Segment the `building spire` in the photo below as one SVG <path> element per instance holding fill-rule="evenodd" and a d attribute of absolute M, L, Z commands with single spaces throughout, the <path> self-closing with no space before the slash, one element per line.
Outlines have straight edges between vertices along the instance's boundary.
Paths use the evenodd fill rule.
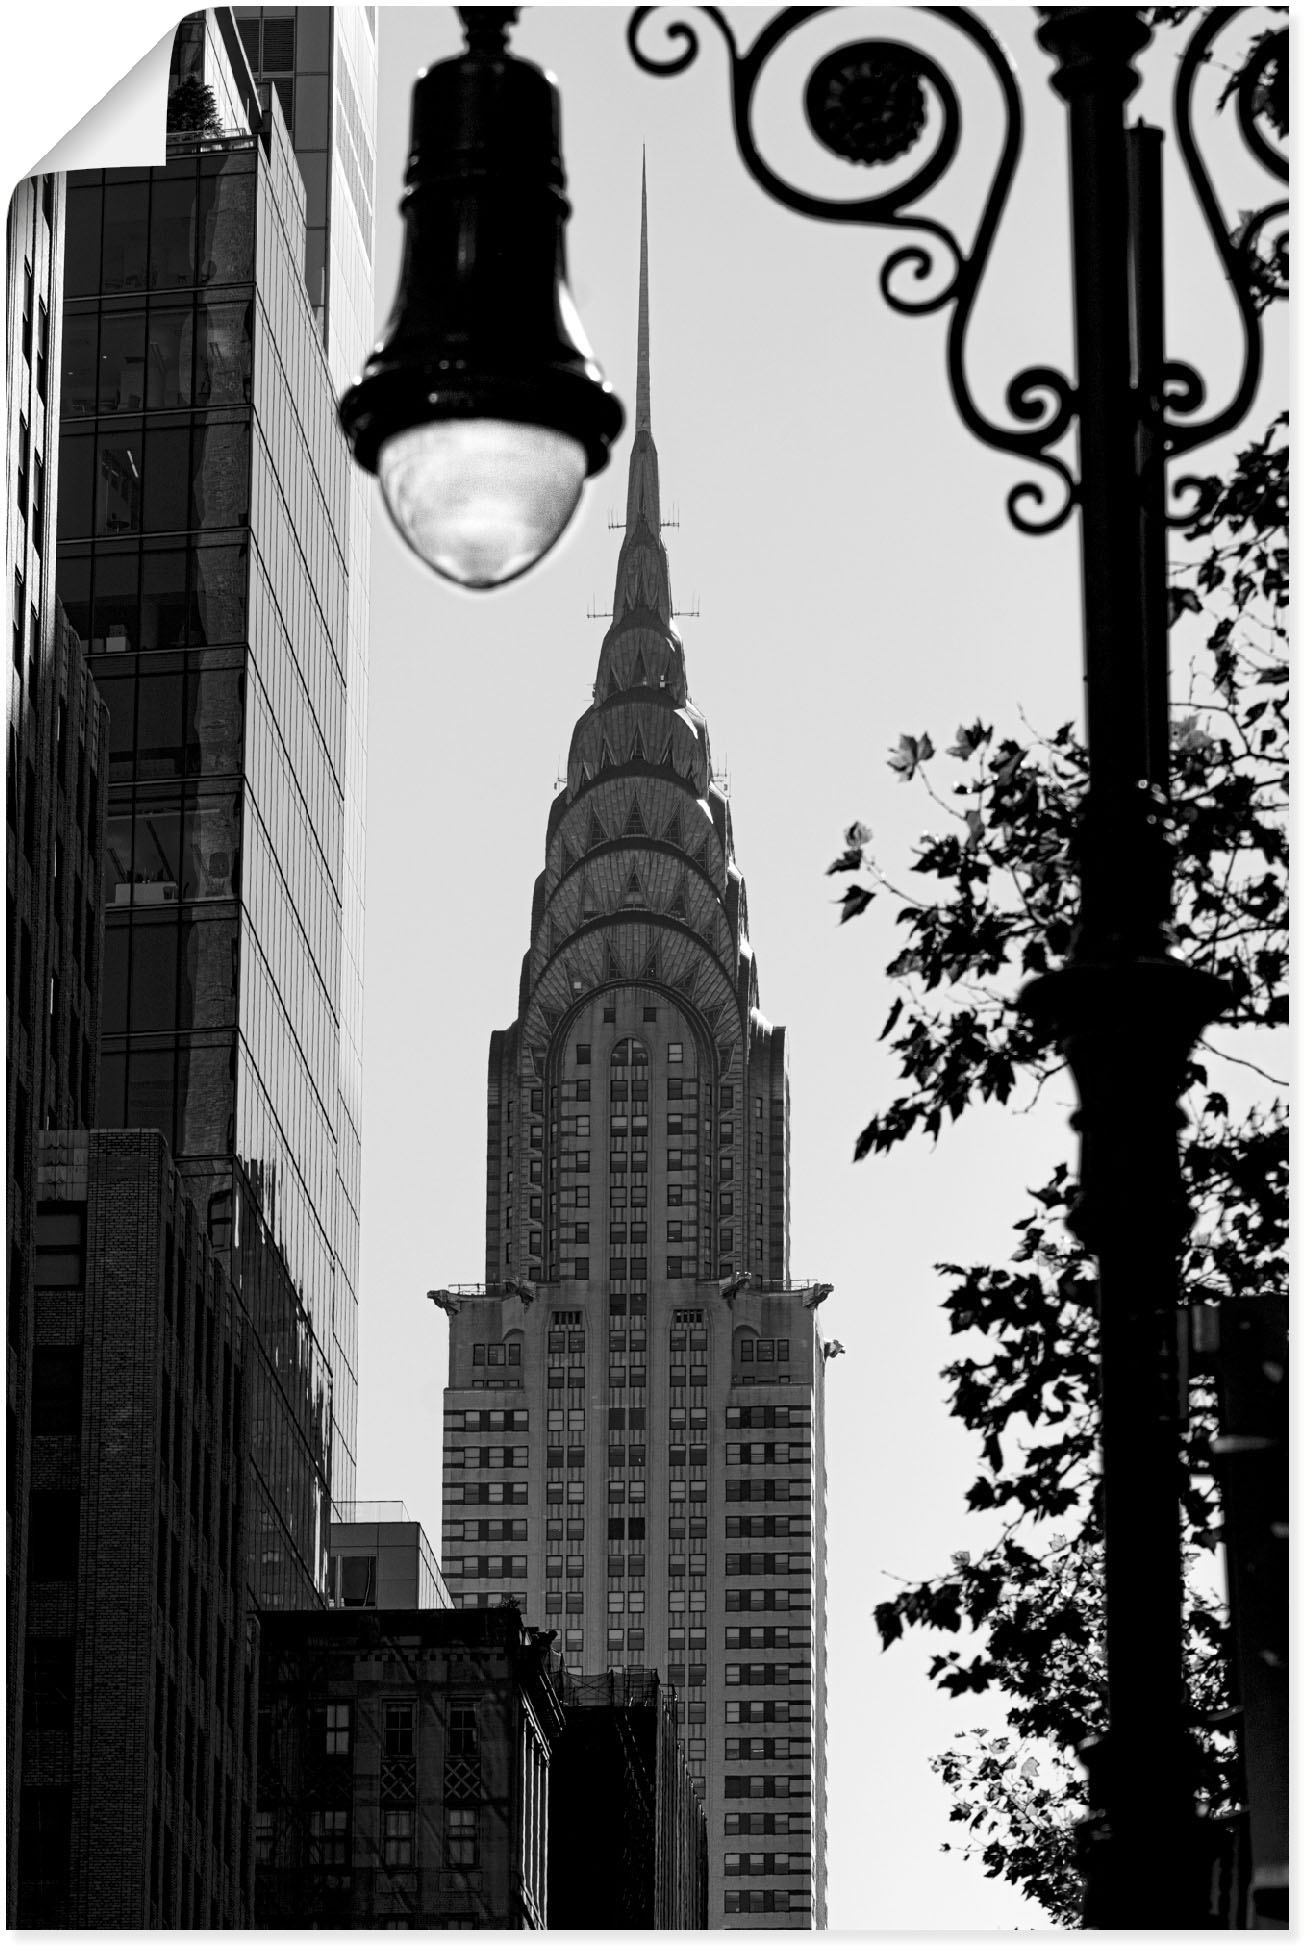
<path fill-rule="evenodd" d="M 624 537 L 617 569 L 613 609 L 614 627 L 632 610 L 651 612 L 665 629 L 670 627 L 672 612 L 668 562 L 662 541 L 658 458 L 650 422 L 650 351 L 646 151 L 642 163 L 636 398 L 633 444 L 630 452 Z"/>
<path fill-rule="evenodd" d="M 640 260 L 635 430 L 650 432 L 650 376 L 647 194 L 646 150 L 644 146 L 642 170 Z"/>

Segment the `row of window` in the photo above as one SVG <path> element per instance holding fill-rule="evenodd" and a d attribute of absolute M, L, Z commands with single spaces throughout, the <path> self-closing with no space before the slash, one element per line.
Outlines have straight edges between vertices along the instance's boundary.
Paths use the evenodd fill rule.
<path fill-rule="evenodd" d="M 796 1465 L 809 1463 L 811 1456 L 810 1443 L 753 1442 L 749 1443 L 727 1443 L 726 1448 L 726 1465 Z"/>
<path fill-rule="evenodd" d="M 725 1815 L 724 1829 L 727 1835 L 785 1835 L 789 1833 L 809 1833 L 811 1824 L 809 1813 L 796 1812 L 792 1813 L 731 1813 Z"/>
<path fill-rule="evenodd" d="M 725 1914 L 742 1913 L 806 1913 L 810 1911 L 810 1894 L 808 1890 L 766 1889 L 726 1891 L 724 1897 Z"/>
<path fill-rule="evenodd" d="M 790 1480 L 785 1477 L 758 1477 L 748 1479 L 726 1481 L 726 1502 L 739 1502 L 810 1501 L 811 1487 L 808 1476 Z"/>
<path fill-rule="evenodd" d="M 522 1364 L 522 1347 L 519 1339 L 504 1343 L 473 1343 L 473 1365 L 503 1366 L 508 1365 L 516 1366 Z"/>
<path fill-rule="evenodd" d="M 811 1752 L 810 1738 L 768 1737 L 750 1737 L 725 1739 L 725 1761 L 748 1761 L 763 1762 L 804 1758 L 809 1759 Z"/>
<path fill-rule="evenodd" d="M 444 1449 L 444 1467 L 527 1468 L 529 1464 L 529 1448 L 525 1446 L 491 1446 L 487 1447 L 454 1447 Z"/>
<path fill-rule="evenodd" d="M 805 1875 L 810 1871 L 810 1852 L 765 1852 L 761 1853 L 725 1853 L 724 1870 L 726 1876 L 752 1875 L 758 1876 Z"/>
<path fill-rule="evenodd" d="M 809 1572 L 810 1556 L 808 1552 L 801 1554 L 727 1554 L 725 1559 L 727 1575 L 755 1576 Z"/>
<path fill-rule="evenodd" d="M 502 1431 L 525 1432 L 529 1430 L 529 1413 L 527 1409 L 473 1410 L 446 1411 L 444 1415 L 445 1430 L 496 1432 Z"/>
<path fill-rule="evenodd" d="M 528 1503 L 528 1482 L 515 1482 L 445 1483 L 443 1492 L 445 1503 L 479 1505 L 524 1505 Z"/>
<path fill-rule="evenodd" d="M 352 1863 L 352 1819 L 348 1808 L 316 1808 L 309 1811 L 307 1863 L 311 1866 L 346 1868 Z M 479 1864 L 479 1814 L 476 1807 L 446 1807 L 442 1864 L 452 1870 L 471 1870 Z M 381 1855 L 384 1866 L 393 1869 L 416 1865 L 415 1810 L 410 1807 L 383 1807 L 381 1811 Z M 256 1862 L 261 1865 L 274 1864 L 275 1814 L 270 1810 L 259 1810 L 256 1816 Z"/>
<path fill-rule="evenodd" d="M 726 1723 L 809 1723 L 811 1719 L 811 1706 L 809 1700 L 771 1699 L 729 1700 L 726 1704 Z"/>
<path fill-rule="evenodd" d="M 763 1774 L 725 1776 L 724 1798 L 791 1798 L 808 1799 L 811 1795 L 811 1782 L 809 1774 L 800 1773 L 795 1775 Z"/>
<path fill-rule="evenodd" d="M 725 1682 L 730 1685 L 761 1686 L 785 1686 L 791 1684 L 809 1684 L 812 1669 L 809 1663 L 786 1664 L 782 1663 L 757 1663 L 753 1664 L 726 1664 L 725 1669 Z"/>
<path fill-rule="evenodd" d="M 811 1423 L 811 1408 L 807 1405 L 766 1405 L 726 1407 L 726 1428 L 756 1428 L 809 1427 Z"/>

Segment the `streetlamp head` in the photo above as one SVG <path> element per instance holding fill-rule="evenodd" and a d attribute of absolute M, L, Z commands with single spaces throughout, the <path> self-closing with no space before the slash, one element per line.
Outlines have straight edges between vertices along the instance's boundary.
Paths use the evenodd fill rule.
<path fill-rule="evenodd" d="M 506 40 L 516 9 L 463 9 L 468 46 L 460 56 L 422 72 L 413 89 L 410 149 L 403 202 L 406 236 L 399 290 L 384 336 L 338 409 L 356 463 L 379 476 L 388 509 L 405 540 L 435 571 L 469 589 L 497 586 L 524 572 L 555 543 L 575 510 L 585 478 L 603 469 L 625 414 L 593 357 L 566 285 L 564 226 L 569 215 L 561 153 L 559 95 L 550 76 L 508 52 Z"/>

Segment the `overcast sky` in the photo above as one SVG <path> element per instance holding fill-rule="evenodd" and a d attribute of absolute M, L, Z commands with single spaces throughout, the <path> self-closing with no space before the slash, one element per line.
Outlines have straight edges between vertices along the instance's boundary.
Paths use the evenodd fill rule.
<path fill-rule="evenodd" d="M 573 215 L 569 233 L 572 290 L 599 359 L 626 402 L 633 403 L 640 151 L 648 149 L 652 404 L 676 601 L 693 700 L 707 717 L 716 770 L 727 770 L 764 1013 L 789 1029 L 792 1106 L 792 1272 L 834 1284 L 820 1326 L 847 1349 L 828 1369 L 830 1925 L 847 1930 L 980 1929 L 1036 1925 L 1033 1908 L 942 1851 L 949 1800 L 927 1764 L 963 1724 L 997 1725 L 996 1703 L 939 1699 L 926 1682 L 929 1642 L 879 1649 L 871 1612 L 903 1580 L 937 1572 L 987 1532 L 962 1510 L 974 1444 L 947 1419 L 937 1372 L 951 1354 L 934 1262 L 1003 1259 L 1031 1186 L 1072 1153 L 1067 1086 L 1027 1116 L 974 1110 L 938 1144 L 852 1165 L 854 1136 L 894 1086 L 893 1066 L 876 1040 L 893 994 L 881 971 L 895 949 L 887 902 L 840 931 L 826 867 L 852 818 L 871 825 L 879 858 L 899 876 L 930 805 L 885 766 L 900 733 L 929 731 L 940 750 L 975 715 L 1017 734 L 1020 714 L 1047 731 L 1079 711 L 1080 639 L 1075 526 L 1042 540 L 1013 533 L 1003 503 L 1020 470 L 964 433 L 946 390 L 944 316 L 906 321 L 888 312 L 876 288 L 883 238 L 780 211 L 746 178 L 731 137 L 724 51 L 708 22 L 698 64 L 674 81 L 642 76 L 625 51 L 626 8 L 529 8 L 513 44 L 558 76 Z M 623 438 L 555 555 L 513 588 L 472 598 L 439 583 L 400 547 L 376 501 L 369 738 L 360 1495 L 404 1499 L 437 1544 L 447 1321 L 423 1300 L 427 1287 L 483 1277 L 485 1090 L 489 1032 L 512 1022 L 549 805 L 593 678 L 614 576 L 629 438 Z M 1063 118 L 1026 8 L 987 9 L 1027 86 L 1028 147 L 974 321 L 970 362 L 983 407 L 995 416 L 1012 373 L 1033 362 L 1072 368 Z M 992 165 L 999 105 L 993 86 L 943 25 L 893 10 L 852 10 L 804 30 L 800 58 L 775 64 L 763 138 L 808 189 L 841 197 L 864 192 L 866 177 L 800 141 L 801 86 L 819 53 L 854 31 L 919 34 L 952 68 L 967 104 L 964 148 L 939 202 L 967 236 Z M 376 259 L 378 322 L 394 293 L 410 82 L 420 67 L 458 48 L 451 9 L 382 8 Z M 1213 259 L 1176 189 L 1169 214 L 1169 353 L 1203 366 L 1218 397 L 1233 383 L 1235 320 Z M 1177 42 L 1166 36 L 1151 54 L 1146 119 L 1164 122 Z M 162 32 L 167 13 L 144 7 L 116 51 L 119 72 Z M 42 151 L 23 125 L 8 141 L 15 173 Z M 746 44 L 770 10 L 729 9 Z"/>

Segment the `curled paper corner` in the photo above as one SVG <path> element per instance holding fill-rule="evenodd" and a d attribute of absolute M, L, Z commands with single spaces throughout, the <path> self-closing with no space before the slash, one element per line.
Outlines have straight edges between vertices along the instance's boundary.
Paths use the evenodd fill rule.
<path fill-rule="evenodd" d="M 80 0 L 43 0 L 39 6 L 10 10 L 6 18 L 6 60 L 0 66 L 0 198 L 7 203 L 16 185 L 31 175 L 81 167 L 149 165 L 164 160 L 168 54 L 185 7 L 176 0 L 120 0 L 111 8 L 93 7 Z"/>
<path fill-rule="evenodd" d="M 170 30 L 101 99 L 36 162 L 28 173 L 51 173 L 96 167 L 161 166 L 166 160 L 166 110 L 169 68 L 176 30 Z"/>

